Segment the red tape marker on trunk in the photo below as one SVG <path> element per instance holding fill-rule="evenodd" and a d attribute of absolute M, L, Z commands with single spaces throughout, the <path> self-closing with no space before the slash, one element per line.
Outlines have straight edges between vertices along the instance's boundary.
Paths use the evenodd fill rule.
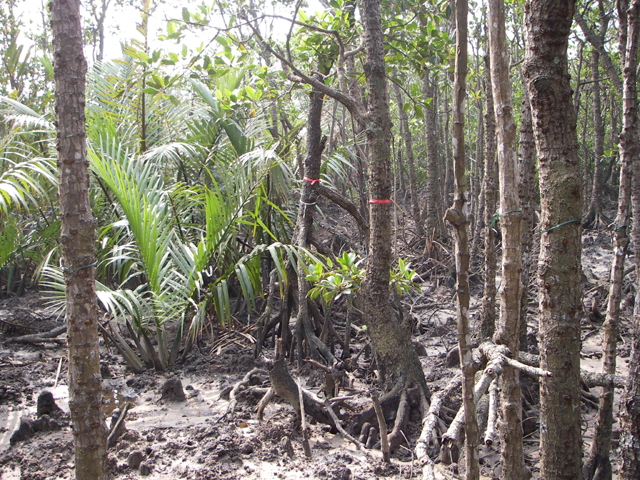
<path fill-rule="evenodd" d="M 371 204 L 387 204 L 391 203 L 391 200 L 389 199 L 383 199 L 379 200 L 375 199 L 370 199 L 369 202 Z"/>

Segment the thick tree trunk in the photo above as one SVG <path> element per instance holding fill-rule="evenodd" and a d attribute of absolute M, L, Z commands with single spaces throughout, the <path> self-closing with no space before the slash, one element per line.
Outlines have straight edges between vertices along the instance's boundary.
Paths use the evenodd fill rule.
<path fill-rule="evenodd" d="M 470 298 L 469 285 L 469 221 L 468 214 L 469 194 L 467 180 L 464 141 L 464 104 L 466 92 L 467 60 L 467 25 L 468 5 L 466 0 L 458 0 L 456 7 L 456 49 L 453 94 L 453 123 L 452 138 L 454 165 L 454 203 L 447 211 L 445 217 L 453 226 L 455 235 L 456 272 L 457 280 L 457 328 L 460 363 L 463 374 L 462 390 L 464 411 L 466 442 L 465 446 L 466 458 L 466 480 L 475 480 L 479 479 L 479 470 L 477 446 L 478 442 L 478 429 L 474 399 L 474 379 L 475 371 L 471 353 L 469 321 L 468 315 Z"/>
<path fill-rule="evenodd" d="M 580 316 L 581 312 L 580 289 L 581 229 L 581 182 L 577 150 L 575 122 L 567 60 L 568 37 L 575 8 L 575 0 L 528 0 L 525 5 L 525 22 L 527 34 L 526 55 L 523 69 L 531 103 L 535 138 L 538 156 L 541 208 L 541 242 L 538 266 L 541 368 L 552 372 L 553 376 L 540 379 L 540 476 L 546 480 L 580 480 L 582 450 L 580 408 Z"/>
<path fill-rule="evenodd" d="M 496 305 L 496 266 L 497 262 L 495 248 L 494 215 L 496 206 L 497 174 L 496 147 L 496 128 L 493 99 L 491 90 L 490 67 L 490 59 L 488 54 L 485 58 L 485 70 L 487 79 L 485 83 L 485 99 L 486 103 L 485 126 L 485 168 L 483 189 L 485 197 L 484 219 L 485 227 L 484 245 L 485 259 L 483 298 L 481 305 L 478 334 L 481 340 L 485 340 L 493 336 L 495 329 Z"/>
<path fill-rule="evenodd" d="M 363 287 L 364 318 L 375 349 L 379 369 L 387 386 L 406 381 L 416 381 L 426 395 L 426 383 L 419 360 L 411 342 L 411 328 L 409 322 L 400 322 L 390 303 L 389 278 L 391 260 L 390 203 L 391 186 L 390 179 L 390 144 L 391 126 L 384 58 L 384 41 L 381 23 L 379 2 L 375 0 L 366 0 L 362 2 L 361 16 L 364 29 L 365 49 L 366 55 L 364 69 L 368 89 L 367 136 L 369 151 L 369 185 L 370 247 Z"/>
<path fill-rule="evenodd" d="M 516 153 L 516 127 L 513 117 L 511 91 L 505 29 L 504 0 L 489 0 L 488 24 L 491 64 L 491 76 L 497 132 L 500 198 L 500 224 L 502 235 L 502 279 L 500 289 L 500 313 L 498 327 L 494 337 L 495 343 L 504 345 L 515 355 L 519 349 L 519 333 L 521 282 L 521 236 L 520 225 L 522 213 L 519 207 Z M 501 380 L 501 404 L 502 420 L 500 424 L 501 452 L 503 478 L 511 480 L 525 479 L 525 471 L 522 438 L 522 408 L 519 375 L 517 370 L 505 364 Z"/>
<path fill-rule="evenodd" d="M 88 196 L 89 181 L 85 139 L 85 80 L 87 67 L 83 51 L 79 0 L 53 0 L 51 4 L 51 21 L 55 62 L 54 73 L 55 85 L 59 192 L 62 252 L 66 290 L 66 312 L 69 367 L 69 403 L 74 437 L 76 478 L 80 480 L 106 479 L 106 427 L 102 404 L 102 389 L 99 365 L 98 334 L 97 326 L 98 316 L 94 281 L 95 267 L 95 223 Z"/>
<path fill-rule="evenodd" d="M 624 170 L 628 161 L 633 168 L 633 207 L 634 219 L 640 212 L 640 178 L 636 178 L 640 173 L 638 168 L 640 151 L 640 146 L 638 142 L 637 93 L 636 81 L 637 77 L 637 60 L 638 38 L 640 26 L 640 0 L 635 0 L 630 4 L 625 1 L 618 2 L 619 16 L 627 18 L 626 53 L 623 74 L 624 93 L 623 98 L 624 113 L 623 118 L 623 128 L 620 138 L 619 148 Z M 634 335 L 628 382 L 621 408 L 622 420 L 622 432 L 620 442 L 620 449 L 622 458 L 621 479 L 628 480 L 640 477 L 640 394 L 639 341 L 640 309 L 637 301 L 634 313 Z M 638 248 L 640 236 L 640 228 L 634 223 L 634 246 L 636 250 L 636 262 L 639 262 Z M 616 217 L 616 237 L 627 230 L 626 223 Z M 615 341 L 617 337 L 613 337 L 613 368 L 615 371 Z M 621 173 L 621 197 L 623 186 Z"/>

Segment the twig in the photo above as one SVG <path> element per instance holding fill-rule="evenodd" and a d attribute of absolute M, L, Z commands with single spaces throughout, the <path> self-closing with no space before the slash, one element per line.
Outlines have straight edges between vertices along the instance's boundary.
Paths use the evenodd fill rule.
<path fill-rule="evenodd" d="M 115 439 L 119 428 L 127 413 L 130 407 L 130 403 L 126 403 L 121 413 L 111 431 L 108 437 L 107 442 L 107 447 L 110 447 Z"/>
<path fill-rule="evenodd" d="M 334 422 L 337 429 L 342 436 L 352 442 L 356 447 L 359 451 L 363 445 L 360 442 L 346 432 L 342 426 L 337 416 L 333 410 L 330 403 L 329 399 L 325 399 L 324 405 L 329 414 L 332 418 Z"/>
<path fill-rule="evenodd" d="M 59 378 L 61 371 L 61 370 L 63 359 L 66 357 L 62 356 L 61 356 L 59 360 L 59 364 L 57 368 L 57 371 L 54 384 L 54 388 L 57 387 Z"/>
<path fill-rule="evenodd" d="M 308 438 L 308 433 L 306 427 L 304 404 L 303 391 L 299 382 L 300 381 L 296 382 L 298 388 L 299 402 L 302 436 L 302 441 L 304 452 L 306 457 L 310 458 L 312 454 Z"/>
<path fill-rule="evenodd" d="M 391 462 L 390 461 L 389 444 L 387 434 L 387 427 L 386 422 L 380 405 L 378 393 L 374 390 L 371 394 L 374 408 L 378 422 L 379 426 L 379 430 L 381 442 L 381 448 L 383 455 L 383 460 L 387 463 Z"/>

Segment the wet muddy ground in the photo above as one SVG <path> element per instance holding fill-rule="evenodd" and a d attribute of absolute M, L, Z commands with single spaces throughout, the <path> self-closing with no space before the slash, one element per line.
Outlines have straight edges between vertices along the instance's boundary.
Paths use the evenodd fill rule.
<path fill-rule="evenodd" d="M 109 462 L 115 479 L 151 478 L 156 479 L 300 479 L 347 480 L 382 478 L 395 479 L 421 478 L 421 471 L 412 454 L 420 427 L 420 419 L 411 417 L 406 442 L 392 456 L 392 464 L 384 464 L 379 450 L 359 450 L 323 424 L 311 424 L 311 459 L 303 453 L 300 431 L 293 407 L 277 398 L 270 403 L 261 422 L 256 419 L 256 407 L 268 383 L 268 375 L 253 375 L 247 389 L 239 395 L 235 412 L 229 413 L 229 391 L 251 368 L 265 368 L 265 358 L 254 359 L 250 341 L 237 341 L 221 345 L 212 351 L 205 339 L 184 361 L 163 373 L 151 371 L 138 375 L 131 373 L 113 348 L 101 344 L 101 361 L 107 418 L 130 404 L 125 420 L 126 431 L 109 450 Z M 35 419 L 38 395 L 49 390 L 62 411 L 68 412 L 66 352 L 63 340 L 36 344 L 4 344 L 5 340 L 13 336 L 50 330 L 62 323 L 46 307 L 41 295 L 30 291 L 25 297 L 0 299 L 0 479 L 74 479 L 72 438 L 67 413 L 53 416 L 46 429 L 10 446 L 11 436 L 25 416 Z M 415 341 L 420 345 L 421 360 L 432 392 L 442 389 L 457 370 L 446 366 L 446 357 L 456 343 L 454 299 L 453 290 L 444 283 L 426 280 L 406 304 L 416 323 Z M 608 233 L 585 234 L 584 245 L 584 277 L 583 369 L 601 371 L 601 341 L 598 323 L 588 319 L 587 314 L 594 298 L 603 306 L 607 293 L 606 283 L 611 260 Z M 356 381 L 351 388 L 341 391 L 340 395 L 349 396 L 341 412 L 347 429 L 351 418 L 371 403 L 368 391 L 374 380 L 369 362 L 354 371 Z M 621 327 L 619 374 L 625 374 L 629 351 L 631 305 L 626 301 Z M 537 479 L 537 418 L 530 418 L 525 437 L 527 463 Z M 291 364 L 292 375 L 317 394 L 322 385 L 322 373 L 307 364 L 300 372 Z M 499 474 L 497 446 L 481 448 L 482 478 L 496 478 Z M 592 404 L 582 403 L 585 453 L 590 443 L 596 409 Z M 180 379 L 185 395 L 184 402 L 162 397 L 163 384 L 171 379 Z M 445 402 L 442 418 L 447 423 L 455 414 L 460 400 L 458 394 Z M 439 478 L 458 478 L 456 467 L 437 464 Z M 531 330 L 535 330 L 535 299 L 532 295 L 528 322 Z M 472 313 L 477 313 L 480 286 L 476 285 Z M 535 398 L 536 382 L 528 378 L 525 384 Z M 365 340 L 361 335 L 354 343 L 354 349 L 364 348 Z M 272 357 L 272 350 L 266 349 L 266 358 Z M 597 398 L 599 388 L 590 391 Z"/>

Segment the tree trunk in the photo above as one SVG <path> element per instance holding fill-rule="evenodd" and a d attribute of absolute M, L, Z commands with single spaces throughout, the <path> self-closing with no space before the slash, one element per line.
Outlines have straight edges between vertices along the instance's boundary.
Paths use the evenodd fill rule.
<path fill-rule="evenodd" d="M 604 125 L 602 117 L 601 104 L 600 85 L 598 68 L 599 62 L 599 55 L 595 48 L 592 52 L 592 83 L 593 98 L 592 107 L 594 126 L 594 161 L 593 180 L 589 208 L 586 216 L 583 222 L 583 228 L 587 228 L 593 225 L 597 228 L 602 212 L 603 167 L 604 145 Z"/>
<path fill-rule="evenodd" d="M 519 329 L 521 282 L 521 254 L 520 247 L 521 237 L 520 224 L 522 213 L 519 205 L 516 154 L 516 127 L 513 117 L 511 91 L 505 29 L 504 0 L 489 0 L 488 31 L 489 31 L 492 87 L 497 131 L 499 175 L 500 209 L 499 217 L 502 236 L 502 279 L 500 289 L 500 313 L 498 327 L 493 340 L 498 344 L 504 344 L 515 356 L 519 349 Z M 510 480 L 525 479 L 525 471 L 522 438 L 522 404 L 518 370 L 505 365 L 501 379 L 501 405 L 502 419 L 500 423 L 501 453 L 503 477 Z"/>
<path fill-rule="evenodd" d="M 478 179 L 479 191 L 476 195 L 477 201 L 477 205 L 476 212 L 474 216 L 474 227 L 470 253 L 471 265 L 476 264 L 478 255 L 477 256 L 479 242 L 484 237 L 481 235 L 484 225 L 485 208 L 484 183 L 484 121 L 483 104 L 480 99 L 477 103 L 478 113 L 478 119 L 476 145 L 476 168 L 478 172 Z"/>
<path fill-rule="evenodd" d="M 425 70 L 423 77 L 423 87 L 422 91 L 424 99 L 431 98 L 432 102 L 424 111 L 424 124 L 426 144 L 426 167 L 427 171 L 426 192 L 425 223 L 426 234 L 430 236 L 439 237 L 442 231 L 442 224 L 438 209 L 440 184 L 437 149 L 437 106 L 435 100 L 435 87 L 432 83 L 429 77 L 429 71 Z"/>
<path fill-rule="evenodd" d="M 389 277 L 391 260 L 390 203 L 391 186 L 390 179 L 390 144 L 391 128 L 384 57 L 384 41 L 378 0 L 366 0 L 362 2 L 361 17 L 363 22 L 366 54 L 364 69 L 368 89 L 367 136 L 369 151 L 369 185 L 370 247 L 363 287 L 364 318 L 375 349 L 378 366 L 387 387 L 399 382 L 416 381 L 426 395 L 426 383 L 419 360 L 411 342 L 411 328 L 409 323 L 397 321 L 398 316 L 390 306 Z"/>
<path fill-rule="evenodd" d="M 541 359 L 541 367 L 554 375 L 540 380 L 540 476 L 546 480 L 581 479 L 580 356 L 580 323 L 581 305 L 580 292 L 581 222 L 581 185 L 574 114 L 567 62 L 568 37 L 575 8 L 575 0 L 528 0 L 525 5 L 525 22 L 527 34 L 526 54 L 523 69 L 531 103 L 535 138 L 538 156 L 541 208 L 541 240 L 538 270 L 540 319 L 539 331 Z"/>
<path fill-rule="evenodd" d="M 485 117 L 485 168 L 483 189 L 485 197 L 484 220 L 486 230 L 484 240 L 485 263 L 483 297 L 481 306 L 478 333 L 481 340 L 485 340 L 492 337 L 495 330 L 496 302 L 496 262 L 494 223 L 493 219 L 496 205 L 497 162 L 496 157 L 496 129 L 490 74 L 490 59 L 488 54 L 485 58 L 485 71 L 487 78 L 485 85 L 486 112 Z"/>
<path fill-rule="evenodd" d="M 529 97 L 527 89 L 523 87 L 523 95 L 520 122 L 519 147 L 520 151 L 520 176 L 519 191 L 520 205 L 523 215 L 521 226 L 522 283 L 524 288 L 521 297 L 520 322 L 520 350 L 527 350 L 527 337 L 528 293 L 533 263 L 533 234 L 535 226 L 534 200 L 536 187 L 535 180 L 535 145 Z"/>
<path fill-rule="evenodd" d="M 637 6 L 634 1 L 634 5 L 630 11 L 627 24 L 630 29 L 626 36 L 627 43 L 624 47 L 626 51 L 623 73 L 623 129 L 620 135 L 619 147 L 621 164 L 617 215 L 614 224 L 613 250 L 614 254 L 611 273 L 611 280 L 606 320 L 603 326 L 603 374 L 615 374 L 618 328 L 626 252 L 629 241 L 627 231 L 630 215 L 631 181 L 634 163 L 638 162 L 639 147 L 638 142 L 636 78 L 638 37 Z M 584 466 L 583 473 L 585 480 L 596 478 L 604 480 L 612 478 L 612 470 L 609 455 L 611 447 L 611 439 L 613 416 L 614 387 L 608 386 L 601 389 L 595 435 L 590 454 Z M 627 15 L 627 2 L 619 2 L 619 16 Z"/>
<path fill-rule="evenodd" d="M 637 73 L 637 54 L 640 23 L 639 14 L 640 0 L 634 0 L 629 7 L 629 2 L 623 1 L 618 2 L 619 16 L 627 19 L 626 51 L 623 78 L 624 91 L 623 98 L 623 128 L 620 138 L 619 148 L 624 171 L 627 162 L 633 166 L 633 206 L 634 220 L 640 212 L 640 181 L 638 168 L 640 149 L 638 142 L 637 95 L 636 85 Z M 622 459 L 621 478 L 627 480 L 639 478 L 640 474 L 640 367 L 639 338 L 640 310 L 637 302 L 634 311 L 634 324 L 631 362 L 629 364 L 629 375 L 624 400 L 621 405 L 622 423 L 622 430 L 620 445 Z M 636 250 L 636 262 L 638 262 L 638 245 L 637 241 L 640 237 L 640 228 L 634 223 L 634 246 Z M 626 223 L 619 222 L 617 217 L 616 222 L 616 239 L 620 232 L 626 232 Z M 621 171 L 621 195 L 623 185 Z M 615 338 L 613 345 L 615 355 Z M 615 370 L 615 357 L 613 366 Z M 638 293 L 640 288 L 636 287 Z"/>
<path fill-rule="evenodd" d="M 466 480 L 475 480 L 479 479 L 479 469 L 477 448 L 478 440 L 478 429 L 474 399 L 474 379 L 475 371 L 471 353 L 469 321 L 468 317 L 470 297 L 469 286 L 469 222 L 468 213 L 469 195 L 466 174 L 464 139 L 464 104 L 466 92 L 467 60 L 467 25 L 468 5 L 466 0 L 458 0 L 456 7 L 456 51 L 454 77 L 452 115 L 453 127 L 452 134 L 454 178 L 454 203 L 447 211 L 445 218 L 453 225 L 455 236 L 456 271 L 457 281 L 457 327 L 460 363 L 463 375 L 462 391 L 465 416 L 466 452 Z"/>
<path fill-rule="evenodd" d="M 85 139 L 85 93 L 86 63 L 83 52 L 80 10 L 79 0 L 53 0 L 51 4 L 51 22 L 55 64 L 54 73 L 55 85 L 59 192 L 62 254 L 66 292 L 66 312 L 69 371 L 69 402 L 74 438 L 76 479 L 81 480 L 106 479 L 106 427 L 102 404 L 102 389 L 99 365 L 98 334 L 97 326 L 98 316 L 94 281 L 95 267 L 95 223 L 88 196 L 89 181 Z"/>
<path fill-rule="evenodd" d="M 324 94 L 313 88 L 309 95 L 309 107 L 307 119 L 306 147 L 303 165 L 303 179 L 297 218 L 296 227 L 293 238 L 293 244 L 307 249 L 312 231 L 314 212 L 318 197 L 318 192 L 320 185 L 320 170 L 322 154 L 326 143 L 326 137 L 322 137 L 321 119 L 324 100 Z M 304 355 L 302 349 L 301 340 L 304 339 L 312 357 L 317 359 L 317 341 L 310 322 L 307 301 L 307 295 L 309 288 L 304 267 L 301 263 L 297 263 L 297 271 L 298 317 L 295 329 L 298 340 L 298 353 L 300 362 Z M 288 349 L 288 328 L 282 328 L 283 349 Z M 331 321 L 327 317 L 324 321 Z"/>

